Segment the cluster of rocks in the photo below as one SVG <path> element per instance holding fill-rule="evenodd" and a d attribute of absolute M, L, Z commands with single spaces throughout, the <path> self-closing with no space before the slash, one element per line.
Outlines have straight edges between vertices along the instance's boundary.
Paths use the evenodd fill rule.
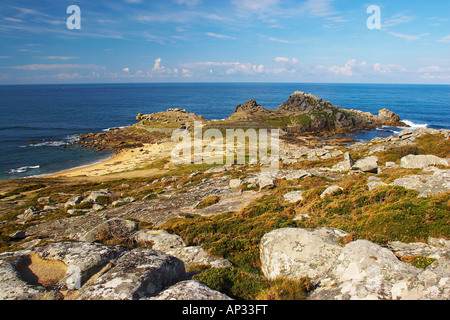
<path fill-rule="evenodd" d="M 308 299 L 315 300 L 347 300 L 358 299 L 383 300 L 387 299 L 392 300 L 402 299 L 409 300 L 448 300 L 450 296 L 450 276 L 449 272 L 450 260 L 450 242 L 443 239 L 430 239 L 428 244 L 420 243 L 405 244 L 398 242 L 392 242 L 387 249 L 364 239 L 351 242 L 343 246 L 339 244 L 339 239 L 349 234 L 341 230 L 330 228 L 311 229 L 287 228 L 273 231 L 265 235 L 261 240 L 260 253 L 263 273 L 268 279 L 286 278 L 295 280 L 307 276 L 314 282 L 315 288 Z M 398 257 L 419 256 L 434 259 L 433 263 L 424 269 L 417 268 L 410 264 L 401 261 Z"/>
<path fill-rule="evenodd" d="M 211 289 L 199 282 L 190 280 L 183 262 L 175 257 L 157 250 L 149 249 L 128 249 L 118 246 L 109 246 L 96 243 L 84 242 L 59 242 L 40 247 L 19 251 L 0 254 L 0 300 L 40 300 L 44 299 L 107 300 L 163 299 L 167 298 L 184 300 L 195 299 L 210 300 L 229 299 L 226 295 Z"/>
<path fill-rule="evenodd" d="M 82 195 L 73 195 L 64 203 L 55 203 L 51 197 L 42 197 L 37 200 L 44 207 L 40 210 L 33 206 L 29 207 L 21 214 L 17 216 L 17 219 L 22 222 L 26 222 L 33 217 L 39 215 L 52 212 L 56 210 L 66 210 L 67 213 L 72 214 L 81 212 L 86 213 L 91 213 L 99 211 L 108 207 L 117 207 L 127 203 L 131 203 L 136 200 L 132 197 L 119 198 L 113 202 L 112 200 L 107 203 L 100 204 L 97 200 L 101 197 L 112 199 L 116 197 L 115 193 L 107 189 L 99 189 L 101 190 L 89 191 Z M 77 208 L 75 207 L 86 203 L 89 204 L 85 207 L 90 207 L 89 209 Z"/>

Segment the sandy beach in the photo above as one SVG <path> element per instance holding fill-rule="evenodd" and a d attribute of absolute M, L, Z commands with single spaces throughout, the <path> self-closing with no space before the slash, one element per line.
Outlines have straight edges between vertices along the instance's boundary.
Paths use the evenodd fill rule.
<path fill-rule="evenodd" d="M 100 177 L 112 175 L 116 178 L 121 177 L 125 178 L 140 177 L 161 172 L 164 172 L 164 170 L 152 168 L 146 169 L 145 167 L 150 165 L 155 161 L 159 159 L 170 158 L 170 153 L 173 147 L 173 143 L 169 141 L 157 144 L 145 144 L 142 148 L 123 150 L 119 153 L 104 161 L 90 165 L 71 169 L 47 175 L 46 177 L 58 178 L 63 177 Z M 168 159 L 167 166 L 170 164 Z"/>

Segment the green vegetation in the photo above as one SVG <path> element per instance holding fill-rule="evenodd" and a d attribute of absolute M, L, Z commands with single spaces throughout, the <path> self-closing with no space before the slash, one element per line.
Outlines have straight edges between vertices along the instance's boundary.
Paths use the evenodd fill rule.
<path fill-rule="evenodd" d="M 269 127 L 282 128 L 295 125 L 307 125 L 311 123 L 312 123 L 312 121 L 311 117 L 305 114 L 301 114 L 301 115 L 290 116 L 278 117 L 273 118 L 263 121 L 263 124 Z"/>
<path fill-rule="evenodd" d="M 306 278 L 295 281 L 294 280 L 280 279 L 269 281 L 263 277 L 248 273 L 234 267 L 227 267 L 225 268 L 214 268 L 208 269 L 200 274 L 193 277 L 193 279 L 203 282 L 208 286 L 218 291 L 222 292 L 235 299 L 244 300 L 302 300 L 306 298 L 307 293 L 311 288 L 311 282 Z"/>
<path fill-rule="evenodd" d="M 46 185 L 39 183 L 35 183 L 37 184 L 29 184 L 21 186 L 18 187 L 10 191 L 9 191 L 2 195 L 0 195 L 0 199 L 4 199 L 4 198 L 12 196 L 21 194 L 22 193 L 28 192 L 41 189 L 46 187 Z"/>
<path fill-rule="evenodd" d="M 212 196 L 204 199 L 195 207 L 198 209 L 200 209 L 208 207 L 217 203 L 220 201 L 220 197 L 218 196 Z"/>
<path fill-rule="evenodd" d="M 418 268 L 423 269 L 424 269 L 430 265 L 437 260 L 437 259 L 420 256 L 410 256 L 406 257 L 402 257 L 401 260 L 404 262 L 409 263 Z"/>

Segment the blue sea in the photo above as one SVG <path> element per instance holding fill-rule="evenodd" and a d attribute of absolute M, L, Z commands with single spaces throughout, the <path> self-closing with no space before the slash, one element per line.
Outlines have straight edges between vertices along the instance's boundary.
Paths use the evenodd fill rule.
<path fill-rule="evenodd" d="M 111 128 L 133 125 L 138 113 L 153 113 L 176 107 L 180 107 L 203 116 L 207 119 L 225 119 L 234 111 L 237 104 L 243 104 L 246 100 L 253 99 L 266 108 L 275 109 L 295 91 L 302 91 L 313 94 L 338 106 L 348 109 L 357 109 L 377 114 L 379 109 L 386 108 L 399 114 L 402 120 L 413 127 L 445 128 L 450 130 L 450 85 L 397 85 L 363 84 L 253 83 L 191 83 L 171 84 L 94 84 L 72 85 L 20 85 L 0 86 L 0 179 L 5 179 L 39 175 L 60 171 L 101 161 L 111 156 L 107 153 L 74 146 L 68 147 L 67 143 L 76 139 L 77 135 L 88 132 L 100 132 Z M 361 141 L 367 141 L 377 136 L 384 137 L 398 133 L 401 128 L 380 128 L 374 131 L 356 133 L 351 136 Z"/>

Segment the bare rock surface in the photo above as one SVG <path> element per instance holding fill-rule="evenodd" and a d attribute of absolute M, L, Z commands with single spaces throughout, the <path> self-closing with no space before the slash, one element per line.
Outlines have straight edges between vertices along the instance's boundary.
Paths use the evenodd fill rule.
<path fill-rule="evenodd" d="M 139 299 L 146 296 L 152 296 L 156 295 L 166 287 L 176 283 L 185 277 L 185 270 L 184 265 L 180 260 L 162 253 L 162 252 L 149 249 L 135 249 L 124 254 L 117 259 L 109 270 L 84 286 L 80 291 L 77 299 L 84 300 L 130 300 Z"/>
<path fill-rule="evenodd" d="M 264 236 L 260 245 L 262 268 L 264 275 L 270 279 L 282 278 L 297 279 L 306 276 L 310 277 L 317 285 L 308 298 L 314 300 L 395 300 L 399 299 L 408 300 L 445 300 L 450 299 L 450 253 L 450 245 L 448 240 L 430 238 L 428 243 L 407 243 L 393 242 L 386 248 L 366 240 L 357 240 L 342 246 L 338 244 L 338 239 L 347 234 L 341 230 L 329 228 L 322 228 L 313 230 L 290 228 L 285 228 L 272 231 Z M 424 269 L 420 269 L 399 259 L 399 257 L 418 257 L 416 256 L 436 259 L 433 263 Z"/>
<path fill-rule="evenodd" d="M 148 298 L 148 300 L 210 300 L 232 300 L 231 298 L 224 294 L 210 288 L 204 284 L 200 282 L 192 280 L 180 282 L 166 289 L 157 295 L 156 297 Z"/>

